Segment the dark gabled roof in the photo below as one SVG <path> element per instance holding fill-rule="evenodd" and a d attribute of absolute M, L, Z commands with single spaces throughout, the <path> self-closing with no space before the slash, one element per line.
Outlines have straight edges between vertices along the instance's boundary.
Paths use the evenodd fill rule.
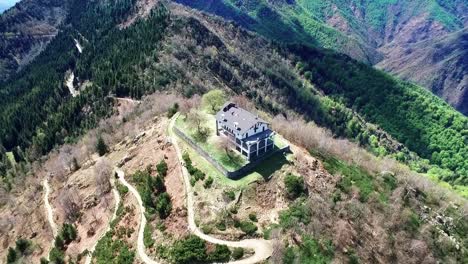
<path fill-rule="evenodd" d="M 231 102 L 226 102 L 223 106 L 220 111 L 216 115 L 216 119 L 224 124 L 229 128 L 234 131 L 240 132 L 240 134 L 244 134 L 252 127 L 258 123 L 264 123 L 268 124 L 266 121 L 255 115 L 246 110 L 236 106 L 236 104 Z"/>

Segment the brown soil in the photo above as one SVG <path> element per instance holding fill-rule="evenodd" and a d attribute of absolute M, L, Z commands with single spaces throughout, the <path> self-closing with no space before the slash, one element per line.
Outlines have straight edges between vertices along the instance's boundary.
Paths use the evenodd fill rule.
<path fill-rule="evenodd" d="M 32 253 L 24 259 L 24 263 L 29 263 L 40 258 L 41 255 L 48 251 L 48 245 L 53 237 L 52 232 L 48 224 L 47 219 L 43 205 L 43 199 L 41 190 L 40 179 L 33 177 L 29 177 L 23 184 L 21 190 L 14 191 L 8 197 L 6 204 L 0 207 L 0 260 L 4 262 L 9 247 L 15 247 L 15 241 L 19 238 L 33 239 L 36 244 Z"/>
<path fill-rule="evenodd" d="M 284 177 L 289 173 L 303 176 L 309 193 L 331 193 L 338 178 L 327 173 L 319 161 L 313 157 L 309 155 L 307 151 L 294 145 L 291 145 L 292 154 L 288 158 L 289 162 L 284 165 L 272 175 L 270 179 L 253 182 L 243 189 L 236 192 L 236 200 L 230 201 L 225 198 L 223 193 L 231 188 L 215 183 L 207 192 L 200 183 L 196 183 L 195 190 L 197 194 L 195 197 L 196 217 L 200 227 L 206 226 L 211 227 L 210 233 L 224 239 L 238 239 L 244 236 L 243 232 L 228 223 L 225 231 L 217 230 L 216 225 L 220 220 L 227 219 L 228 209 L 234 206 L 238 208 L 237 213 L 232 215 L 233 218 L 240 220 L 245 220 L 249 219 L 249 214 L 256 214 L 258 220 L 257 225 L 260 232 L 269 226 L 274 223 L 278 223 L 279 212 L 287 208 L 291 201 L 285 196 L 285 189 L 283 181 Z"/>
<path fill-rule="evenodd" d="M 126 28 L 130 26 L 139 19 L 142 18 L 146 18 L 150 13 L 152 9 L 158 2 L 158 0 L 138 0 L 136 4 L 136 9 L 137 11 L 133 14 L 131 14 L 129 18 L 121 24 L 120 23 L 119 28 Z"/>
<path fill-rule="evenodd" d="M 95 184 L 92 183 L 95 169 L 93 165 L 88 168 L 82 169 L 70 175 L 67 181 L 62 188 L 71 188 L 77 191 L 73 199 L 80 204 L 81 209 L 81 215 L 76 222 L 78 234 L 77 239 L 68 246 L 66 254 L 74 257 L 85 250 L 90 248 L 96 243 L 96 239 L 104 232 L 110 220 L 115 204 L 111 191 L 99 198 L 97 195 L 98 192 Z M 58 192 L 56 190 L 51 198 L 54 202 L 51 205 L 55 208 L 54 215 L 59 228 L 65 222 L 63 209 L 56 196 Z"/>

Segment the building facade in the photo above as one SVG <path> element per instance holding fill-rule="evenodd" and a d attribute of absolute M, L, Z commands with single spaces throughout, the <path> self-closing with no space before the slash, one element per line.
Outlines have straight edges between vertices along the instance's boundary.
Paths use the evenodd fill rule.
<path fill-rule="evenodd" d="M 216 132 L 218 136 L 227 137 L 236 149 L 250 161 L 274 149 L 274 144 L 273 139 L 274 133 L 270 128 L 270 124 L 264 120 L 246 110 L 239 107 L 235 104 L 231 102 L 227 102 L 216 115 Z"/>

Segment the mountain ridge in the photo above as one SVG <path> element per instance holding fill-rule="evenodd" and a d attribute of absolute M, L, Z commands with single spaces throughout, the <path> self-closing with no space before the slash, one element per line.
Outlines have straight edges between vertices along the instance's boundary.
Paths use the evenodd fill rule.
<path fill-rule="evenodd" d="M 468 18 L 464 14 L 468 13 L 468 5 L 463 0 L 459 0 L 451 2 L 434 0 L 428 2 L 424 0 L 410 1 L 405 0 L 391 1 L 363 1 L 359 2 L 351 0 L 319 2 L 299 0 L 295 1 L 268 1 L 264 0 L 240 1 L 229 0 L 219 1 L 195 1 L 177 0 L 175 1 L 197 9 L 231 19 L 250 30 L 254 30 L 267 37 L 286 42 L 299 42 L 308 45 L 315 45 L 336 50 L 363 62 L 375 65 L 383 65 L 392 64 L 399 49 L 404 49 L 411 53 L 411 46 L 429 39 L 435 42 L 439 36 L 445 36 L 463 28 L 468 25 Z M 419 71 L 406 71 L 405 79 L 415 82 L 445 99 L 453 106 L 466 115 L 468 101 L 464 95 L 468 89 L 461 79 L 451 75 L 445 76 L 443 71 L 431 71 L 445 81 L 429 81 L 426 77 L 418 75 Z M 268 32 L 256 24 L 270 25 L 270 28 L 290 28 L 295 36 L 285 36 L 280 32 Z M 430 72 L 436 65 L 429 63 L 420 63 L 416 66 Z M 401 76 L 395 67 L 382 68 L 397 76 Z M 459 67 L 460 74 L 467 75 L 465 63 Z M 412 56 L 429 56 L 431 51 L 426 48 L 427 54 L 423 55 L 419 53 Z M 463 59 L 458 52 L 452 55 L 458 55 L 457 60 L 463 63 Z M 284 23 L 274 26 L 275 21 L 284 21 Z M 239 19 L 241 15 L 250 19 Z M 403 68 L 412 66 L 408 63 Z"/>

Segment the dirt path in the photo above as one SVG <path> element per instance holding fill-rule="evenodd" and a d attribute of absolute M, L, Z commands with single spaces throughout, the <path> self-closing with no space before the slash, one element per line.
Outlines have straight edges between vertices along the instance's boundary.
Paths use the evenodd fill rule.
<path fill-rule="evenodd" d="M 226 245 L 230 247 L 238 247 L 251 249 L 255 251 L 254 255 L 241 260 L 229 262 L 231 264 L 249 264 L 261 262 L 269 258 L 273 251 L 271 242 L 263 239 L 249 239 L 238 241 L 232 241 L 222 240 L 205 234 L 195 225 L 195 216 L 193 204 L 193 194 L 189 180 L 189 174 L 185 167 L 181 166 L 187 200 L 187 207 L 189 228 L 191 232 L 204 240 L 214 244 L 219 244 Z M 140 219 L 141 219 L 138 230 L 137 247 L 137 254 L 142 261 L 147 264 L 160 264 L 153 260 L 146 254 L 143 240 L 144 236 L 144 231 L 147 221 L 145 214 L 145 209 L 140 195 L 134 187 L 125 180 L 125 175 L 124 171 L 118 168 L 115 168 L 119 181 L 130 190 L 137 200 L 140 212 Z M 176 150 L 177 156 L 180 162 L 182 161 L 182 154 L 175 138 L 172 132 L 172 128 L 178 115 L 178 114 L 171 119 L 168 130 L 171 137 L 171 140 Z"/>
<path fill-rule="evenodd" d="M 261 262 L 269 258 L 273 251 L 271 242 L 263 239 L 249 239 L 238 241 L 232 241 L 222 240 L 205 234 L 196 226 L 194 209 L 193 204 L 193 193 L 191 189 L 189 173 L 185 167 L 181 166 L 186 193 L 187 200 L 188 222 L 190 231 L 199 237 L 211 243 L 226 245 L 230 247 L 237 247 L 253 249 L 256 252 L 251 256 L 241 260 L 230 262 L 232 264 L 248 264 Z M 174 134 L 171 132 L 176 119 L 179 114 L 176 114 L 171 120 L 169 126 L 169 134 L 171 138 L 171 141 L 176 150 L 178 158 L 182 165 L 182 154 Z"/>
<path fill-rule="evenodd" d="M 141 103 L 141 100 L 131 99 L 133 98 L 122 97 L 108 96 L 106 97 L 111 98 L 118 101 L 125 101 L 130 103 L 134 103 L 138 104 Z"/>
<path fill-rule="evenodd" d="M 46 211 L 47 219 L 52 230 L 53 235 L 53 239 L 52 240 L 51 245 L 54 245 L 55 239 L 57 235 L 57 227 L 55 221 L 54 223 L 53 211 L 52 207 L 49 202 L 50 187 L 48 181 L 48 177 L 46 177 L 43 182 L 44 192 L 45 190 L 44 197 L 44 203 Z M 48 254 L 47 259 L 49 259 L 49 255 Z"/>
<path fill-rule="evenodd" d="M 111 229 L 110 224 L 113 220 L 115 220 L 117 216 L 117 212 L 121 199 L 120 195 L 115 186 L 115 184 L 113 179 L 112 177 L 110 181 L 112 186 L 112 190 L 114 197 L 115 202 L 114 211 L 112 216 L 108 223 L 108 225 L 106 229 L 99 237 L 96 241 L 94 245 L 88 251 L 87 258 L 86 256 L 85 264 L 90 264 L 92 260 L 92 255 L 95 250 L 96 246 L 98 243 L 106 234 Z"/>
<path fill-rule="evenodd" d="M 145 208 L 142 201 L 141 197 L 137 190 L 125 180 L 124 176 L 125 176 L 124 172 L 119 168 L 115 168 L 120 182 L 127 187 L 137 200 L 140 210 L 140 219 L 141 219 L 138 232 L 137 245 L 137 253 L 140 258 L 144 263 L 149 264 L 160 264 L 153 260 L 146 254 L 145 250 L 145 246 L 143 241 L 144 235 L 144 229 L 146 225 L 147 220 L 145 216 Z"/>

